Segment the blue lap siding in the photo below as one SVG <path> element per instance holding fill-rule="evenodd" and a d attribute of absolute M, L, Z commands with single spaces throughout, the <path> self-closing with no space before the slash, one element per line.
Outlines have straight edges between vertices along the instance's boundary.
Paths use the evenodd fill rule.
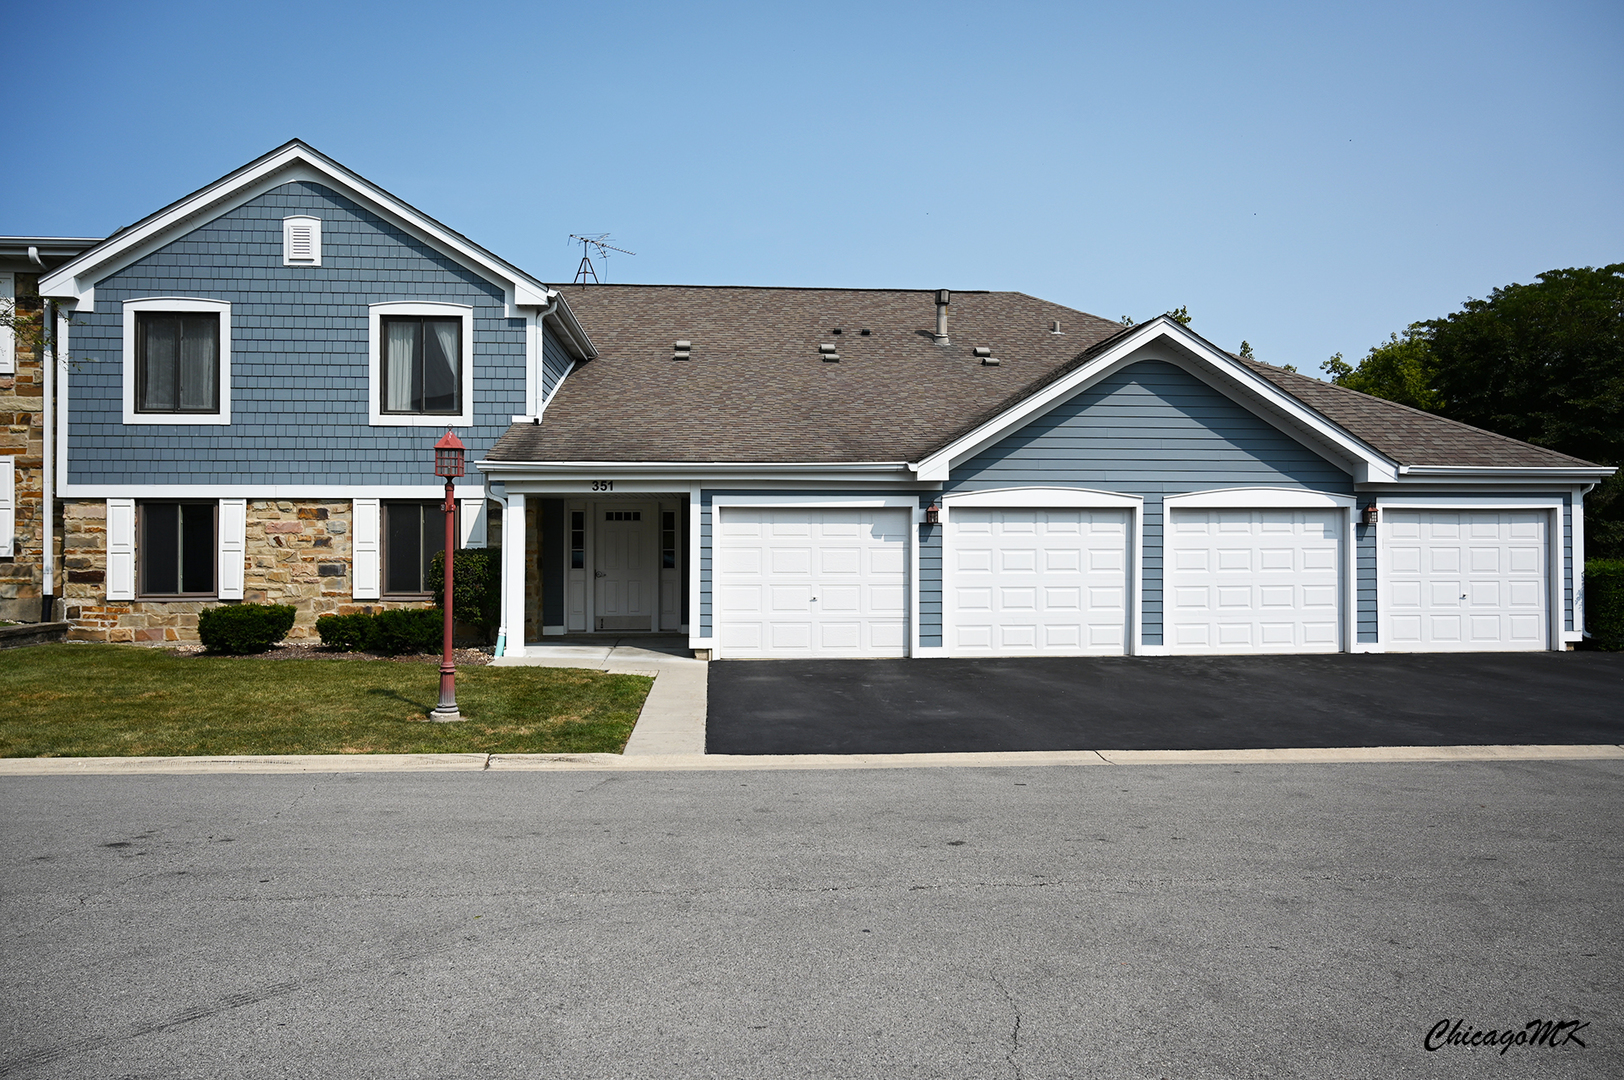
<path fill-rule="evenodd" d="M 1162 644 L 1163 496 L 1233 486 L 1291 487 L 1351 495 L 1354 487 L 1350 473 L 1307 448 L 1181 368 L 1167 362 L 1150 360 L 1135 363 L 1104 379 L 952 470 L 945 492 L 1024 486 L 1080 487 L 1144 497 L 1142 612 L 1142 644 Z M 921 634 L 941 635 L 939 608 L 934 628 L 921 615 Z M 940 595 L 940 570 L 932 584 L 922 580 L 920 590 L 933 586 Z"/>
<path fill-rule="evenodd" d="M 464 344 L 465 361 L 473 364 L 474 425 L 457 429 L 473 460 L 480 459 L 526 404 L 526 321 L 506 318 L 503 289 L 429 247 L 339 192 L 309 181 L 285 184 L 218 217 L 96 283 L 95 311 L 76 316 L 70 338 L 68 480 L 77 484 L 433 484 L 430 449 L 437 433 L 434 427 L 371 427 L 368 423 L 368 304 L 395 301 L 435 301 L 473 306 L 473 342 Z M 123 425 L 122 418 L 122 347 L 123 300 L 165 296 L 219 299 L 231 302 L 231 423 L 227 425 Z M 322 266 L 282 266 L 282 218 L 298 213 L 322 220 Z M 568 365 L 556 343 L 549 343 L 547 368 Z"/>

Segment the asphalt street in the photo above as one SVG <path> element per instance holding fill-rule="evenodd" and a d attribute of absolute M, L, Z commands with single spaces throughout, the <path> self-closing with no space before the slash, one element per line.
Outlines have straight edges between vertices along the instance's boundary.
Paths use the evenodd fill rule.
<path fill-rule="evenodd" d="M 1536 744 L 1616 744 L 1624 742 L 1624 653 L 1579 653 L 1332 655 L 1217 657 L 1137 657 L 717 662 L 710 665 L 707 751 L 722 754 L 897 753 L 1114 749 L 1223 749 Z"/>
<path fill-rule="evenodd" d="M 0 922 L 0 1075 L 24 1077 L 1113 1077 L 1175 1078 L 1616 1077 L 1624 1074 L 1624 797 L 1624 761 L 929 769 L 846 771 L 0 777 Z M 1517 1029 L 1536 1019 L 1589 1025 L 1572 1031 L 1587 1045 L 1423 1048 L 1428 1032 L 1445 1020 L 1467 1031 Z"/>

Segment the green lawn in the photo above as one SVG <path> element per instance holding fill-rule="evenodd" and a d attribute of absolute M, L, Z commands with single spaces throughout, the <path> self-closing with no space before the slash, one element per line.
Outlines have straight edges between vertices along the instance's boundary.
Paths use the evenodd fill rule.
<path fill-rule="evenodd" d="M 111 645 L 44 645 L 0 651 L 0 753 L 2 757 L 476 752 L 499 753 L 622 752 L 653 680 L 581 669 L 471 667 L 457 671 L 458 703 L 466 722 L 438 725 L 425 719 L 438 700 L 438 668 L 435 664 L 348 660 L 280 660 L 174 655 L 158 649 Z"/>

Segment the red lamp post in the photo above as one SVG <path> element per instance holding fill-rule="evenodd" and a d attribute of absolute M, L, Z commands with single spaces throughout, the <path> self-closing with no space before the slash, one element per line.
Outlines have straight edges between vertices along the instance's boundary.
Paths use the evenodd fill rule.
<path fill-rule="evenodd" d="M 435 445 L 435 474 L 445 479 L 444 517 L 445 521 L 444 574 L 444 627 L 439 700 L 429 719 L 436 722 L 462 721 L 455 697 L 455 667 L 453 657 L 453 582 L 456 545 L 456 508 L 453 489 L 453 480 L 464 475 L 465 447 L 450 429 Z"/>

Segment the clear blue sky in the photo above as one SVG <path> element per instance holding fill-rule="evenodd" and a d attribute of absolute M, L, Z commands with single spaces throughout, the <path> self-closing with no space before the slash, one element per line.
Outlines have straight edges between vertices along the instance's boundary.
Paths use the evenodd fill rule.
<path fill-rule="evenodd" d="M 0 234 L 105 235 L 297 136 L 539 277 L 568 280 L 579 256 L 569 232 L 607 232 L 638 255 L 612 259 L 609 279 L 622 282 L 1016 289 L 1111 318 L 1189 306 L 1196 330 L 1229 349 L 1249 338 L 1260 358 L 1313 372 L 1332 351 L 1358 357 L 1390 332 L 1551 268 L 1624 261 L 1624 3 L 1608 2 L 1272 4 L 1060 3 L 81 4 L 73 7 L 6 2 L 9 135 L 0 176 Z"/>

